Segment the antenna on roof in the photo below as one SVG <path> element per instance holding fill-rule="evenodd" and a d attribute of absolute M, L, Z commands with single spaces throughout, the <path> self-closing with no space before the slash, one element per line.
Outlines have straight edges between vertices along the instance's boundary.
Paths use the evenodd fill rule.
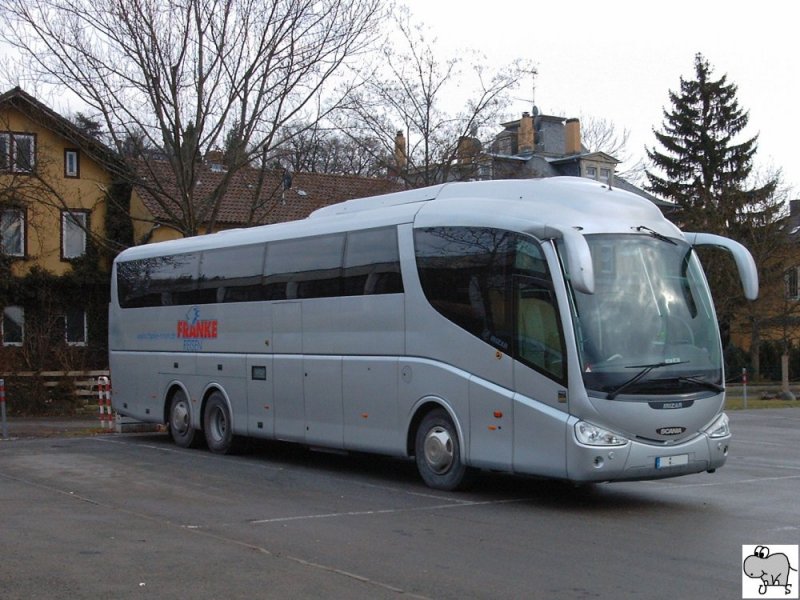
<path fill-rule="evenodd" d="M 530 115 L 537 116 L 541 113 L 535 103 L 536 79 L 538 72 L 535 66 L 531 65 L 529 68 L 521 70 L 523 73 L 531 76 L 531 94 L 529 98 L 522 98 L 516 97 L 513 99 L 528 103 L 529 101 L 531 108 Z"/>

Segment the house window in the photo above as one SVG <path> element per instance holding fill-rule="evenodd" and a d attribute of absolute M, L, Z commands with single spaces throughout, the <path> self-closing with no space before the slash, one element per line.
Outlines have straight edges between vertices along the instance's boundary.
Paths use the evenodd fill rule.
<path fill-rule="evenodd" d="M 785 282 L 785 298 L 788 300 L 796 300 L 800 299 L 800 267 L 793 267 L 785 272 L 784 280 Z"/>
<path fill-rule="evenodd" d="M 0 171 L 6 171 L 10 170 L 11 161 L 10 140 L 10 134 L 6 133 L 0 133 Z"/>
<path fill-rule="evenodd" d="M 10 256 L 17 256 L 22 257 L 25 253 L 25 210 L 17 208 L 13 208 L 0 211 L 0 253 Z"/>
<path fill-rule="evenodd" d="M 2 342 L 4 346 L 21 346 L 24 338 L 24 308 L 17 306 L 8 306 L 3 310 L 2 329 Z"/>
<path fill-rule="evenodd" d="M 590 167 L 586 167 L 586 176 L 590 178 L 596 179 L 597 177 L 597 168 L 593 166 L 588 166 Z"/>
<path fill-rule="evenodd" d="M 78 212 L 62 211 L 62 259 L 69 259 L 77 258 L 84 255 L 86 250 L 86 232 L 88 217 L 87 212 Z"/>
<path fill-rule="evenodd" d="M 17 133 L 2 133 L 0 136 L 0 170 L 6 171 L 26 173 L 32 171 L 35 164 L 35 136 L 31 134 Z"/>
<path fill-rule="evenodd" d="M 87 327 L 86 314 L 84 310 L 71 308 L 67 310 L 64 316 L 65 332 L 65 340 L 68 345 L 79 346 L 85 346 L 87 341 Z"/>
<path fill-rule="evenodd" d="M 601 180 L 606 181 L 610 180 L 611 173 L 610 169 L 606 168 L 601 168 L 600 170 L 600 174 Z"/>
<path fill-rule="evenodd" d="M 79 150 L 75 149 L 66 149 L 64 152 L 64 175 L 68 178 L 80 178 L 80 157 Z"/>

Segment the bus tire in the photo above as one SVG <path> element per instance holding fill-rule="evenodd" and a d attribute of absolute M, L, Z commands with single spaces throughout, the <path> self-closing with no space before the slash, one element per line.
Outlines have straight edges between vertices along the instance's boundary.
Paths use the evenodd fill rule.
<path fill-rule="evenodd" d="M 189 401 L 183 390 L 177 390 L 173 395 L 170 404 L 168 428 L 171 437 L 176 445 L 185 448 L 196 447 L 200 437 L 196 429 L 191 426 L 191 410 Z"/>
<path fill-rule="evenodd" d="M 207 401 L 203 420 L 205 437 L 208 448 L 213 452 L 219 454 L 231 453 L 234 448 L 234 438 L 230 410 L 221 392 L 215 391 L 210 396 Z"/>
<path fill-rule="evenodd" d="M 423 418 L 416 432 L 415 439 L 415 457 L 418 471 L 425 484 L 432 488 L 449 491 L 461 488 L 467 483 L 468 468 L 461 459 L 460 443 L 456 429 L 449 415 L 444 409 L 439 408 L 431 411 Z"/>

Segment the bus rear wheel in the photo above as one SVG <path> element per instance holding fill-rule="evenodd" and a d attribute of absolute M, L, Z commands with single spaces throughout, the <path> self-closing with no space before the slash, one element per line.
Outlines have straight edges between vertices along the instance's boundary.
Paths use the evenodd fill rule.
<path fill-rule="evenodd" d="M 196 429 L 191 426 L 191 410 L 189 401 L 186 395 L 181 389 L 174 393 L 170 404 L 169 419 L 168 425 L 169 427 L 169 432 L 173 440 L 178 446 L 186 448 L 195 447 L 200 437 Z"/>
<path fill-rule="evenodd" d="M 226 454 L 232 451 L 234 447 L 234 439 L 232 427 L 231 415 L 227 404 L 221 393 L 217 392 L 213 392 L 207 402 L 204 414 L 204 429 L 205 437 L 209 450 L 215 453 L 222 454 Z"/>
<path fill-rule="evenodd" d="M 461 459 L 460 444 L 455 426 L 446 411 L 442 409 L 435 409 L 428 413 L 422 420 L 417 430 L 415 438 L 415 457 L 418 471 L 424 482 L 431 488 L 443 490 L 453 490 L 461 488 L 467 483 L 468 468 Z"/>

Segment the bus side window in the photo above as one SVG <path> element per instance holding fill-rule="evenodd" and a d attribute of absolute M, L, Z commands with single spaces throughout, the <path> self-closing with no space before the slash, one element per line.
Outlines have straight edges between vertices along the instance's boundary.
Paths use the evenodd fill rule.
<path fill-rule="evenodd" d="M 511 274 L 513 263 L 513 234 L 507 231 L 485 228 L 459 227 L 440 227 L 415 230 L 415 248 L 418 271 L 423 290 L 428 301 L 440 314 L 467 331 L 504 352 L 508 352 L 511 346 L 513 328 L 510 307 Z"/>
<path fill-rule="evenodd" d="M 261 284 L 265 249 L 265 244 L 259 244 L 240 247 L 224 248 L 204 251 L 201 262 L 198 287 L 202 298 L 212 302 L 235 302 L 256 301 L 262 298 L 263 289 Z"/>
<path fill-rule="evenodd" d="M 564 345 L 559 325 L 557 309 L 551 291 L 546 287 L 526 278 L 520 278 L 517 284 L 517 356 L 523 362 L 560 380 L 565 379 Z"/>
<path fill-rule="evenodd" d="M 118 294 L 122 308 L 163 306 L 196 303 L 197 297 L 198 269 L 200 256 L 197 252 L 170 256 L 149 258 L 120 263 L 117 268 Z"/>
<path fill-rule="evenodd" d="M 403 293 L 403 286 L 400 271 L 400 265 L 397 241 L 397 232 L 395 227 L 348 232 L 345 252 L 343 278 L 343 295 L 347 296 Z"/>
<path fill-rule="evenodd" d="M 265 268 L 265 298 L 269 300 L 292 299 L 304 299 L 341 296 L 342 265 L 345 237 L 345 233 L 321 236 L 272 242 L 268 244 Z"/>

